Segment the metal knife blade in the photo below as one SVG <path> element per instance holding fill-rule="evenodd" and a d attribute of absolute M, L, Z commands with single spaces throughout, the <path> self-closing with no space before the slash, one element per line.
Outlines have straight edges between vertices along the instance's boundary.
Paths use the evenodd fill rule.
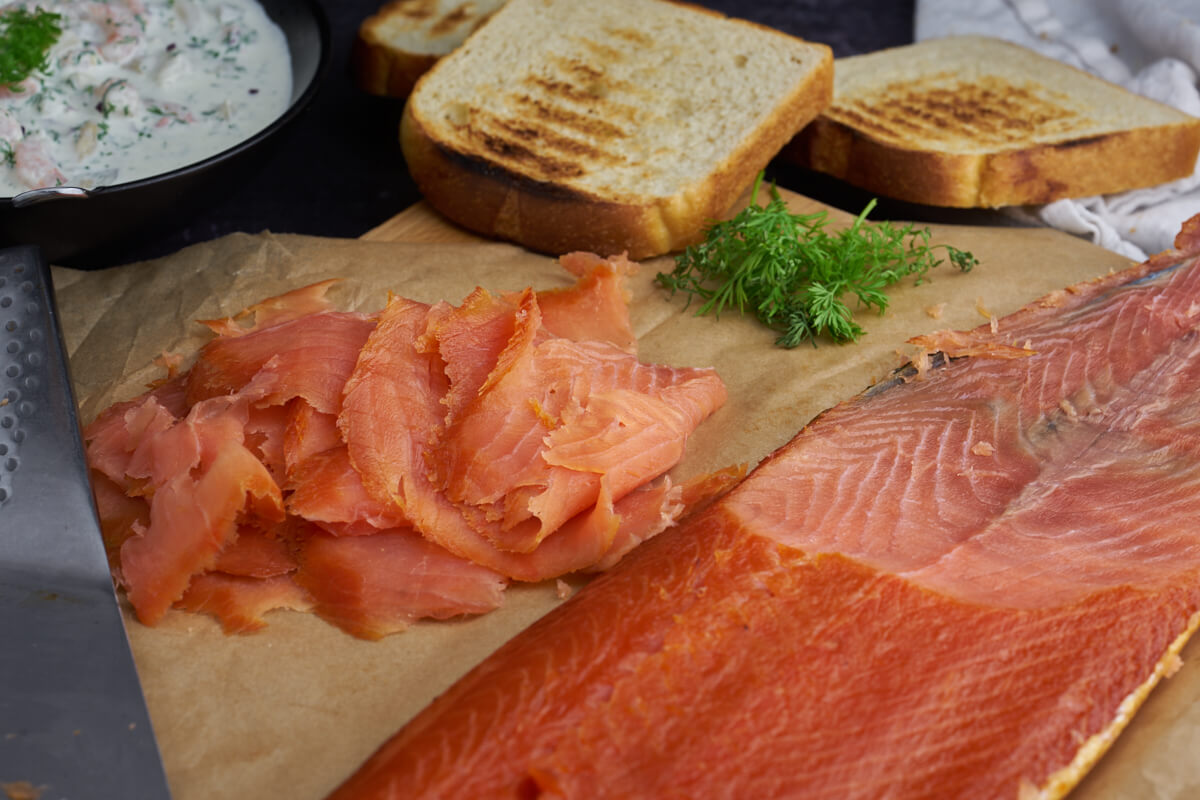
<path fill-rule="evenodd" d="M 111 579 L 92 496 L 49 270 L 36 247 L 0 249 L 0 786 L 27 783 L 42 800 L 86 798 L 170 798 L 166 778 Z"/>

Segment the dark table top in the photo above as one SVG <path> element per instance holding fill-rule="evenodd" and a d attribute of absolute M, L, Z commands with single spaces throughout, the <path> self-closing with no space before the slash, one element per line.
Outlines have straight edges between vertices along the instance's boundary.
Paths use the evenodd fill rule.
<path fill-rule="evenodd" d="M 277 144 L 268 148 L 254 178 L 202 209 L 184 224 L 111 249 L 88 263 L 89 267 L 109 266 L 165 255 L 188 245 L 235 232 L 269 231 L 355 238 L 421 199 L 406 170 L 397 136 L 402 101 L 368 95 L 356 87 L 349 69 L 350 52 L 359 24 L 382 4 L 383 0 L 323 0 L 332 33 L 331 65 L 313 103 Z M 836 58 L 909 43 L 913 36 L 914 0 L 742 0 L 698 0 L 699 4 L 831 46 Z M 864 201 L 854 193 L 811 174 L 776 165 L 770 175 L 781 185 L 857 213 Z"/>

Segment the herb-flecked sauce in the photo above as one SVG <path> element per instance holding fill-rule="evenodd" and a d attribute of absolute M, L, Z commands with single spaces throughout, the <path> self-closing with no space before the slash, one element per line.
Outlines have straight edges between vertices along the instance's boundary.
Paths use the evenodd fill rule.
<path fill-rule="evenodd" d="M 92 188 L 137 180 L 191 164 L 225 150 L 265 128 L 285 110 L 291 98 L 291 70 L 286 38 L 255 0 L 120 0 L 108 3 L 79 0 L 31 0 L 5 4 L 0 0 L 0 13 L 11 8 L 42 9 L 60 14 L 62 33 L 48 54 L 48 67 L 14 86 L 0 87 L 0 196 L 11 196 L 33 188 L 64 185 Z"/>

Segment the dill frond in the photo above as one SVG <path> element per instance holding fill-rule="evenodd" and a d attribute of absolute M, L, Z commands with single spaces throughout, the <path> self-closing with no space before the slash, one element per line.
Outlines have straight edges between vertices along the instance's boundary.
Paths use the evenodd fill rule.
<path fill-rule="evenodd" d="M 864 333 L 846 299 L 854 298 L 860 306 L 884 313 L 889 302 L 885 289 L 912 274 L 920 282 L 927 271 L 943 263 L 939 250 L 957 268 L 967 273 L 978 262 L 972 254 L 946 245 L 930 245 L 930 230 L 884 222 L 873 224 L 866 220 L 876 201 L 870 201 L 850 226 L 833 234 L 825 230 L 826 212 L 803 215 L 790 212 L 773 184 L 766 206 L 754 202 L 729 220 L 712 222 L 703 241 L 681 252 L 671 273 L 658 273 L 656 281 L 664 288 L 702 301 L 696 313 L 719 315 L 730 308 L 755 317 L 779 334 L 777 344 L 788 349 L 824 336 L 838 343 L 854 342 Z M 758 173 L 752 195 L 756 199 L 764 176 Z"/>

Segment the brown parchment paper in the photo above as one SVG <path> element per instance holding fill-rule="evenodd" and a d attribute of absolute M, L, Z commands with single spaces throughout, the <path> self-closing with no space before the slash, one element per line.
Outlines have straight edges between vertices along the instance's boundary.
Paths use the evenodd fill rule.
<path fill-rule="evenodd" d="M 283 611 L 271 613 L 267 630 L 229 638 L 208 617 L 172 612 L 157 628 L 146 628 L 126 613 L 127 626 L 175 800 L 234 798 L 320 799 L 419 709 L 490 652 L 561 601 L 552 583 L 514 586 L 503 608 L 478 619 L 422 624 L 379 642 L 360 642 L 312 616 Z M 646 262 L 633 284 L 633 315 L 643 360 L 716 367 L 729 387 L 729 402 L 693 436 L 679 476 L 741 462 L 755 463 L 789 439 L 818 412 L 862 390 L 906 361 L 908 337 L 936 329 L 973 327 L 986 321 L 981 310 L 1000 316 L 1054 289 L 1128 265 L 1126 260 L 1071 237 L 1045 229 L 934 226 L 934 238 L 973 251 L 982 263 L 969 275 L 941 266 L 923 284 L 898 286 L 886 316 L 860 315 L 867 334 L 857 345 L 778 350 L 769 331 L 736 316 L 698 318 L 652 284 L 655 273 L 671 267 L 669 258 Z M 459 300 L 478 284 L 494 290 L 567 285 L 571 279 L 549 258 L 497 243 L 423 244 L 331 239 L 268 234 L 238 234 L 187 249 L 164 259 L 101 272 L 53 271 L 82 420 L 87 423 L 108 403 L 132 396 L 161 372 L 151 361 L 164 351 L 190 355 L 210 336 L 192 320 L 229 315 L 260 299 L 328 276 L 344 279 L 331 294 L 341 307 L 369 310 L 382 308 L 389 290 L 424 301 Z M 1200 669 L 1192 661 L 1200 650 L 1195 642 L 1185 650 L 1183 668 L 1155 691 L 1123 736 L 1072 796 L 1088 798 L 1177 798 L 1200 797 Z M 790 196 L 799 210 L 812 210 L 813 202 Z"/>

